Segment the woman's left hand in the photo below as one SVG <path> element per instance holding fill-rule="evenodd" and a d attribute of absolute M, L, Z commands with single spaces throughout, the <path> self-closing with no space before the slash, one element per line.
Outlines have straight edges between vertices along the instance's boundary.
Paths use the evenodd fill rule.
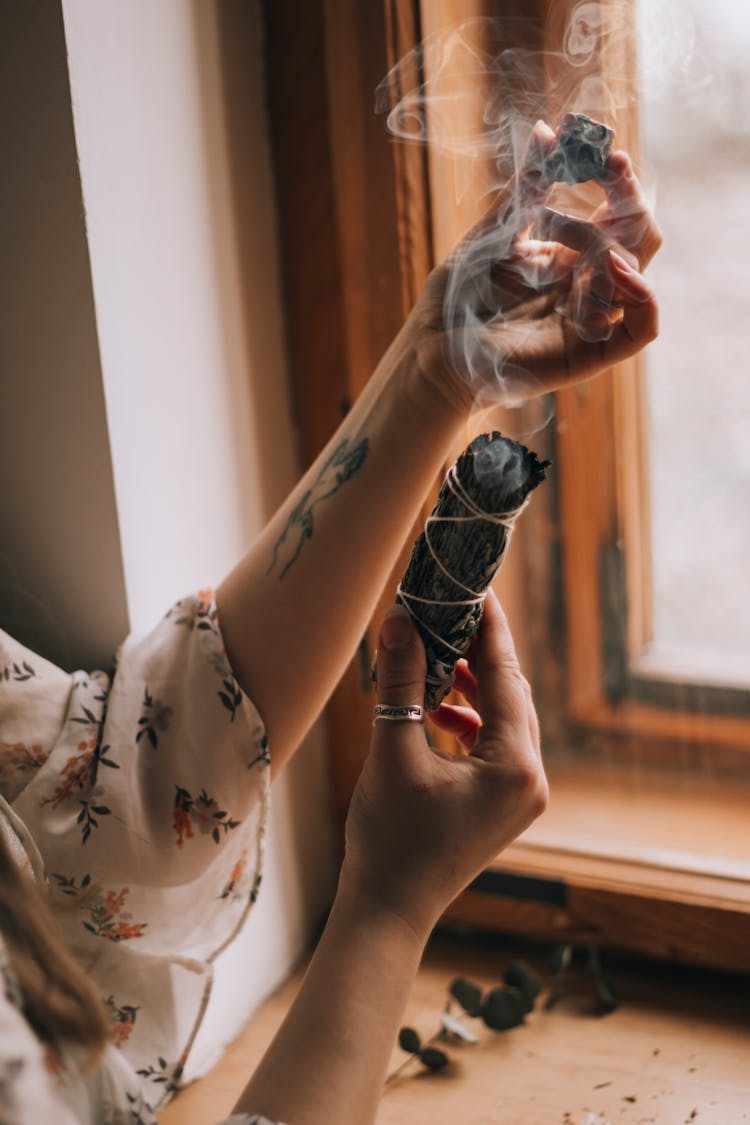
<path fill-rule="evenodd" d="M 422 725 L 406 721 L 376 721 L 372 745 L 352 798 L 347 821 L 343 884 L 356 899 L 369 899 L 405 921 L 423 939 L 441 912 L 469 881 L 545 809 L 547 786 L 541 758 L 537 720 L 528 684 L 520 671 L 507 621 L 493 591 L 488 591 L 482 623 L 468 659 L 457 664 L 456 688 L 465 696 L 467 707 L 443 704 L 430 718 L 462 741 L 466 756 L 456 757 L 429 746 Z M 422 702 L 425 686 L 425 654 L 419 635 L 404 607 L 393 608 L 381 629 L 378 657 L 378 702 L 400 706 Z"/>

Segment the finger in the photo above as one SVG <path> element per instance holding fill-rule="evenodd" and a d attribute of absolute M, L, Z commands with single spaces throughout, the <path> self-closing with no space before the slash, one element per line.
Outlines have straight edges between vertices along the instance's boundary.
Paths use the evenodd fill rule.
<path fill-rule="evenodd" d="M 402 605 L 394 605 L 386 615 L 380 629 L 377 660 L 377 703 L 393 707 L 422 705 L 424 700 L 426 663 L 423 645 L 408 611 Z M 373 737 L 373 745 L 384 741 L 413 739 L 415 729 L 421 742 L 425 742 L 422 725 L 406 720 L 376 719 Z"/>
<path fill-rule="evenodd" d="M 458 738 L 468 750 L 472 749 L 482 724 L 478 713 L 472 708 L 443 703 L 436 711 L 430 713 L 430 721 L 440 729 Z"/>
<path fill-rule="evenodd" d="M 470 669 L 466 660 L 462 659 L 457 662 L 455 669 L 454 684 L 454 689 L 464 696 L 472 708 L 476 708 L 477 696 L 477 688 L 476 679 Z"/>
<path fill-rule="evenodd" d="M 609 339 L 596 344 L 582 340 L 570 331 L 567 346 L 570 370 L 578 370 L 587 375 L 628 358 L 638 352 L 658 335 L 659 320 L 658 307 L 654 293 L 649 283 L 620 256 L 612 253 L 610 266 L 616 279 L 616 288 L 624 296 L 623 316 L 614 326 Z"/>
<path fill-rule="evenodd" d="M 539 723 L 535 707 L 533 703 L 531 687 L 527 679 L 521 674 L 519 668 L 519 677 L 517 681 L 517 685 L 525 698 L 528 723 L 528 731 L 532 747 L 537 757 L 541 762 L 541 743 Z M 493 609 L 496 608 L 503 614 L 502 610 L 493 590 L 489 588 L 485 602 L 485 611 L 489 607 L 489 612 L 492 616 Z M 474 702 L 471 712 L 479 721 L 478 735 L 482 725 Z M 460 665 L 466 665 L 466 661 L 460 660 L 456 667 L 456 684 L 458 684 Z M 471 676 L 475 690 L 476 688 L 476 679 L 467 665 L 466 673 Z M 508 633 L 511 647 L 513 646 L 512 635 Z M 513 649 L 513 658 L 515 658 L 515 650 Z M 473 645 L 476 646 L 476 637 Z M 515 661 L 517 667 L 517 657 Z"/>
<path fill-rule="evenodd" d="M 527 316 L 525 303 L 531 294 L 545 294 L 555 287 L 569 285 L 573 269 L 580 258 L 579 254 L 558 243 L 525 237 L 517 245 L 511 258 L 495 264 L 492 275 L 497 296 L 497 308 L 501 309 L 504 321 L 512 317 L 517 310 L 520 315 Z"/>
<path fill-rule="evenodd" d="M 607 313 L 622 307 L 623 302 L 617 298 L 611 271 L 600 269 L 592 269 L 586 279 L 586 297 Z"/>
<path fill-rule="evenodd" d="M 619 242 L 637 255 L 641 269 L 645 267 L 662 244 L 662 235 L 632 164 L 632 160 L 626 152 L 617 149 L 609 158 L 606 175 L 602 183 L 607 199 L 607 216 L 602 218 L 602 225 Z"/>
<path fill-rule="evenodd" d="M 604 345 L 604 355 L 608 366 L 626 359 L 635 354 L 658 336 L 659 328 L 658 306 L 652 290 L 640 275 L 634 274 L 639 280 L 642 295 L 636 300 L 626 294 L 622 318 L 614 327 L 611 335 Z"/>
<path fill-rule="evenodd" d="M 536 218 L 539 232 L 580 255 L 572 271 L 573 283 L 566 300 L 556 306 L 557 311 L 572 322 L 580 339 L 587 343 L 599 343 L 609 340 L 620 317 L 619 309 L 624 306 L 624 295 L 617 287 L 623 276 L 611 267 L 611 255 L 614 248 L 610 236 L 593 223 L 543 207 Z M 623 260 L 637 264 L 637 259 L 618 243 L 615 252 Z M 623 279 L 627 285 L 630 279 L 629 275 Z"/>
<path fill-rule="evenodd" d="M 612 334 L 614 324 L 621 315 L 620 311 L 624 302 L 615 294 L 615 286 L 610 272 L 587 268 L 574 270 L 574 282 L 565 311 L 574 324 L 578 335 L 583 341 L 596 342 L 608 340 Z"/>
<path fill-rule="evenodd" d="M 560 212 L 548 207 L 543 207 L 538 210 L 535 220 L 535 226 L 540 237 L 563 245 L 592 260 L 603 258 L 614 243 L 614 239 L 593 222 Z M 624 248 L 626 254 L 630 253 Z"/>
<path fill-rule="evenodd" d="M 508 744 L 518 741 L 512 736 L 527 729 L 529 705 L 511 633 L 504 612 L 491 589 L 485 599 L 483 617 L 471 663 L 477 678 L 479 713 L 483 723 L 482 738 L 477 741 L 476 753 L 494 756 L 504 744 L 509 734 Z"/>
<path fill-rule="evenodd" d="M 556 143 L 555 132 L 542 120 L 538 120 L 532 129 L 519 168 L 508 184 L 518 202 L 519 208 L 527 214 L 526 224 L 531 221 L 531 210 L 540 204 L 548 195 L 552 185 L 546 170 L 548 159 Z"/>

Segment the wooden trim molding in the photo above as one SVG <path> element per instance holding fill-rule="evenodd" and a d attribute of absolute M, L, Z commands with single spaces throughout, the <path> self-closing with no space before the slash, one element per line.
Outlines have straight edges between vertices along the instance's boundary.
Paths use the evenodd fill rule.
<path fill-rule="evenodd" d="M 382 5 L 360 0 L 315 0 L 301 7 L 292 0 L 266 0 L 264 6 L 268 92 L 285 292 L 287 342 L 302 461 L 306 466 L 324 445 L 398 331 L 432 265 L 431 207 L 427 183 L 426 149 L 394 144 L 374 109 L 375 89 L 397 60 L 417 46 L 421 36 L 419 5 L 413 0 L 386 0 Z M 370 671 L 375 638 L 370 627 L 327 708 L 336 819 L 342 830 L 348 803 L 369 743 L 372 701 Z M 374 619 L 378 621 L 392 597 L 408 553 L 407 547 Z"/>
<path fill-rule="evenodd" d="M 448 920 L 524 933 L 555 941 L 588 942 L 686 962 L 748 971 L 750 964 L 750 823 L 747 814 L 750 784 L 746 769 L 731 779 L 694 769 L 677 779 L 673 771 L 636 768 L 620 755 L 594 770 L 585 762 L 549 761 L 551 799 L 548 811 L 490 865 L 445 914 Z"/>
<path fill-rule="evenodd" d="M 585 849 L 577 853 L 566 847 L 536 847 L 533 842 L 519 842 L 511 847 L 460 896 L 443 915 L 448 921 L 530 935 L 545 940 L 605 946 L 672 960 L 746 972 L 750 971 L 750 884 L 740 864 L 718 876 L 685 869 L 675 857 L 671 866 L 652 863 L 642 854 L 627 860 L 620 855 L 600 857 Z"/>
<path fill-rule="evenodd" d="M 503 893 L 501 879 L 490 892 L 481 884 L 468 890 L 445 912 L 444 919 L 450 923 L 519 934 L 557 943 L 592 944 L 674 961 L 744 972 L 750 971 L 750 909 L 675 901 L 668 893 L 649 894 L 580 885 L 576 880 L 558 877 L 566 900 L 560 905 Z M 522 866 L 508 870 L 516 879 L 523 877 L 530 889 L 533 879 Z"/>

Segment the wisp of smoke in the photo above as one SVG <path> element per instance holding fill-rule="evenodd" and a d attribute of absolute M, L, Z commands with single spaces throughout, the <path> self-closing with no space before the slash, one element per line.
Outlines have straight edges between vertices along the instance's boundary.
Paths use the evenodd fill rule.
<path fill-rule="evenodd" d="M 533 127 L 548 105 L 558 106 L 560 114 L 580 111 L 605 122 L 638 97 L 623 68 L 614 68 L 605 86 L 598 63 L 605 52 L 621 51 L 624 38 L 632 34 L 630 3 L 608 4 L 604 21 L 599 3 L 581 0 L 568 16 L 556 51 L 508 44 L 543 43 L 542 28 L 530 18 L 476 18 L 430 36 L 392 68 L 376 90 L 376 110 L 387 113 L 387 129 L 400 140 L 426 144 L 455 158 L 457 200 L 471 189 L 478 199 L 499 189 L 519 168 Z M 519 282 L 542 295 L 546 282 L 538 257 L 513 252 L 535 215 L 524 213 L 524 200 L 517 196 L 511 205 L 499 209 L 490 222 L 481 224 L 452 254 L 442 313 L 452 365 L 471 386 L 479 410 L 493 401 L 515 406 L 540 392 L 532 375 L 511 361 L 497 344 L 498 330 L 507 339 L 509 322 L 514 321 L 515 340 L 521 328 L 514 296 Z M 689 15 L 675 3 L 674 36 L 653 36 L 647 65 L 657 68 L 668 55 L 670 74 L 683 73 L 687 92 L 697 89 L 692 54 L 694 39 Z M 681 67 L 674 65 L 677 51 Z"/>

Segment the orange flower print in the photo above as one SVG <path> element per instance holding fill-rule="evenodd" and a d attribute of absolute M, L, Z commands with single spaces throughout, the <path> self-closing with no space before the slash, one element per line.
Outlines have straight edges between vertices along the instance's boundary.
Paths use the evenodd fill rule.
<path fill-rule="evenodd" d="M 3 784 L 3 790 L 8 800 L 12 800 L 20 793 L 24 786 L 24 779 L 28 777 L 41 767 L 47 759 L 48 753 L 41 744 L 27 745 L 21 741 L 13 743 L 0 742 L 0 780 Z"/>
<path fill-rule="evenodd" d="M 99 746 L 98 735 L 82 739 L 78 742 L 75 753 L 69 756 L 58 775 L 58 783 L 51 795 L 42 799 L 41 805 L 51 804 L 53 808 L 57 808 L 65 801 L 71 798 L 76 790 L 81 791 L 88 785 L 93 786 L 100 767 L 107 767 L 111 769 L 120 769 L 119 765 L 107 756 L 110 749 L 110 745 Z M 91 790 L 91 796 L 104 791 L 100 786 Z M 86 818 L 80 816 L 79 822 Z"/>
<path fill-rule="evenodd" d="M 125 888 L 117 894 L 113 891 L 108 891 L 105 895 L 104 900 L 104 904 L 107 910 L 112 914 L 119 914 L 124 905 L 125 899 L 129 888 Z"/>
<path fill-rule="evenodd" d="M 138 1006 L 131 1003 L 118 1003 L 114 996 L 108 996 L 105 1000 L 105 1005 L 112 1027 L 110 1035 L 112 1043 L 117 1047 L 124 1047 L 133 1032 Z"/>
<path fill-rule="evenodd" d="M 197 828 L 200 835 L 210 834 L 215 843 L 219 843 L 222 832 L 226 835 L 230 831 L 238 827 L 241 822 L 230 817 L 227 811 L 219 809 L 217 801 L 208 795 L 205 789 L 201 790 L 197 797 L 193 797 L 186 789 L 176 786 L 176 792 L 173 813 L 173 826 L 177 835 L 176 847 L 183 848 L 185 838 L 193 838 L 194 834 L 193 828 Z"/>
<path fill-rule="evenodd" d="M 173 825 L 178 837 L 176 843 L 178 848 L 182 848 L 185 840 L 193 837 L 192 824 L 189 813 L 182 805 L 175 803 L 173 814 Z"/>
<path fill-rule="evenodd" d="M 232 869 L 225 885 L 220 895 L 221 900 L 231 896 L 234 898 L 240 897 L 238 885 L 247 867 L 247 851 L 243 850 Z"/>
<path fill-rule="evenodd" d="M 131 1036 L 139 1007 L 132 1005 L 118 1005 L 113 995 L 109 995 L 104 1001 L 106 1007 L 112 1023 L 111 1039 L 116 1048 L 122 1048 L 127 1042 Z"/>
<path fill-rule="evenodd" d="M 60 779 L 52 795 L 42 800 L 43 805 L 51 804 L 53 808 L 58 808 L 65 800 L 69 799 L 75 789 L 82 790 L 90 778 L 92 762 L 97 743 L 97 738 L 88 738 L 80 741 L 77 746 L 77 753 L 69 756 L 59 775 Z"/>
<path fill-rule="evenodd" d="M 175 625 L 184 625 L 190 630 L 194 629 L 213 632 L 218 635 L 217 612 L 214 597 L 214 591 L 210 588 L 204 588 L 195 596 L 188 599 L 178 601 L 167 614 L 167 618 L 174 618 Z"/>
<path fill-rule="evenodd" d="M 35 744 L 28 746 L 22 742 L 10 743 L 0 742 L 0 772 L 9 774 L 19 772 L 26 774 L 32 773 L 43 765 L 47 756 L 41 744 Z"/>
<path fill-rule="evenodd" d="M 79 883 L 76 876 L 52 873 L 50 877 L 55 887 L 62 895 L 79 898 L 79 908 L 89 915 L 89 920 L 81 922 L 84 928 L 95 935 L 117 942 L 136 939 L 142 936 L 148 924 L 144 922 L 133 922 L 131 914 L 125 910 L 129 887 L 124 887 L 119 890 L 105 890 L 91 880 L 90 874 L 84 874 Z"/>
<path fill-rule="evenodd" d="M 126 886 L 119 891 L 104 891 L 94 886 L 93 892 L 81 909 L 87 909 L 90 920 L 82 923 L 85 929 L 97 936 L 116 942 L 136 939 L 142 936 L 147 923 L 132 922 L 132 915 L 124 910 L 125 902 L 130 889 Z"/>
<path fill-rule="evenodd" d="M 196 599 L 196 614 L 208 614 L 213 606 L 214 598 L 214 592 L 210 587 L 199 590 Z"/>

